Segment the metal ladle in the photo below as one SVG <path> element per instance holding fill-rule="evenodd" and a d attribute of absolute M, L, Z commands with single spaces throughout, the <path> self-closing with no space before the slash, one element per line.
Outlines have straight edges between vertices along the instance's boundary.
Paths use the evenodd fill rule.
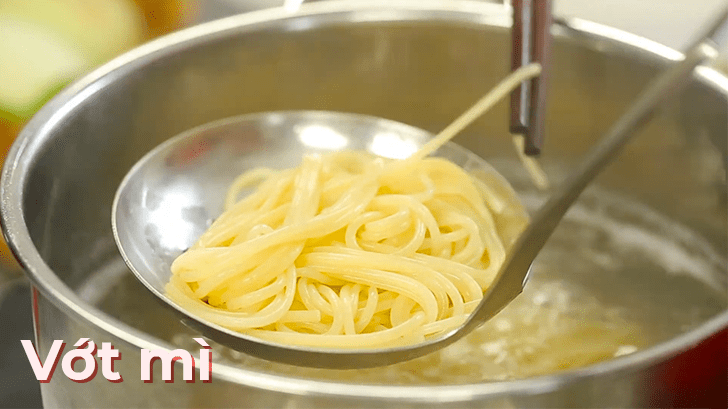
<path fill-rule="evenodd" d="M 440 349 L 456 341 L 495 315 L 521 292 L 530 272 L 531 264 L 566 212 L 583 190 L 606 165 L 610 163 L 641 126 L 645 124 L 659 103 L 675 94 L 690 78 L 694 67 L 718 54 L 711 43 L 728 15 L 727 8 L 701 39 L 686 53 L 685 58 L 655 78 L 620 119 L 612 127 L 534 217 L 532 222 L 513 247 L 505 263 L 479 305 L 463 326 L 446 334 L 419 344 L 385 349 L 359 350 L 318 349 L 275 344 L 229 330 L 190 315 L 166 297 L 164 288 L 170 276 L 170 265 L 174 258 L 195 241 L 219 212 L 227 185 L 242 171 L 258 166 L 289 167 L 297 165 L 303 153 L 324 150 L 359 149 L 390 157 L 406 157 L 430 138 L 425 131 L 387 120 L 357 115 L 321 112 L 285 112 L 249 115 L 196 128 L 168 141 L 151 151 L 132 168 L 120 185 L 113 204 L 112 217 L 113 232 L 122 256 L 136 277 L 163 301 L 181 313 L 184 321 L 219 343 L 264 359 L 302 366 L 334 368 L 360 368 L 386 365 L 415 358 Z M 489 166 L 474 154 L 450 142 L 437 152 L 443 156 L 466 168 L 491 170 Z"/>

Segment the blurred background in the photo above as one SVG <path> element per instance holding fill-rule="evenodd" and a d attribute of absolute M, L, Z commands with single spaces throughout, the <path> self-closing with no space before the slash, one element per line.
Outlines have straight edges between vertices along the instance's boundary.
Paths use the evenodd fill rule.
<path fill-rule="evenodd" d="M 70 82 L 127 50 L 161 35 L 192 25 L 233 14 L 284 5 L 284 0 L 0 0 L 0 163 L 6 155 L 15 137 L 23 126 L 42 105 Z M 725 0 L 554 0 L 555 14 L 561 17 L 579 17 L 629 31 L 678 49 L 686 46 L 702 24 L 724 4 Z M 28 284 L 4 242 L 0 238 L 0 328 L 4 328 L 0 336 L 0 407 L 40 407 L 38 386 L 18 339 L 33 339 Z M 719 64 L 728 70 L 728 44 Z M 302 0 L 289 0 L 287 5 L 294 9 Z"/>

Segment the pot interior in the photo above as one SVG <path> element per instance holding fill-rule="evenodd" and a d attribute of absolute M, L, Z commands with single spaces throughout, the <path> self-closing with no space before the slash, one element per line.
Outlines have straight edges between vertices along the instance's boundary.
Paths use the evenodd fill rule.
<path fill-rule="evenodd" d="M 119 256 L 111 233 L 110 212 L 113 195 L 124 174 L 148 150 L 182 131 L 211 121 L 246 113 L 285 110 L 322 110 L 350 112 L 383 117 L 437 132 L 507 74 L 509 33 L 500 23 L 483 24 L 481 16 L 470 13 L 436 13 L 424 11 L 391 18 L 347 19 L 346 12 L 288 18 L 227 29 L 206 37 L 176 44 L 105 76 L 94 93 L 90 93 L 47 128 L 44 142 L 32 148 L 32 164 L 22 199 L 22 210 L 31 239 L 45 262 L 82 301 L 80 308 L 96 307 L 105 314 L 164 341 L 197 350 L 188 330 L 134 279 Z M 572 209 L 536 263 L 533 277 L 524 294 L 480 331 L 437 355 L 387 368 L 342 372 L 299 368 L 264 362 L 216 346 L 217 363 L 303 377 L 367 383 L 448 384 L 521 378 L 592 364 L 647 348 L 685 333 L 726 310 L 726 134 L 727 90 L 704 78 L 695 80 L 680 98 L 669 103 Z M 556 31 L 543 163 L 552 182 L 557 184 L 666 60 L 638 48 L 559 26 Z M 537 208 L 548 194 L 533 188 L 516 157 L 507 128 L 507 102 L 501 103 L 455 140 L 485 158 L 513 184 L 530 210 Z"/>

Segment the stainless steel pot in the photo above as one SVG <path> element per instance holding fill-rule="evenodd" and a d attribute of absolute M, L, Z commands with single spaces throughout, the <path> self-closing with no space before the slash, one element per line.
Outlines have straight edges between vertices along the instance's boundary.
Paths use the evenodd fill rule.
<path fill-rule="evenodd" d="M 116 366 L 125 381 L 112 384 L 99 375 L 91 383 L 73 383 L 58 370 L 52 381 L 41 385 L 46 407 L 174 406 L 333 407 L 635 406 L 680 404 L 687 395 L 724 386 L 726 327 L 726 250 L 728 243 L 726 212 L 726 154 L 728 78 L 710 69 L 701 68 L 686 94 L 666 107 L 650 127 L 599 180 L 600 188 L 652 209 L 654 229 L 674 222 L 663 234 L 685 243 L 694 263 L 687 265 L 666 248 L 651 248 L 663 268 L 640 269 L 644 238 L 627 228 L 617 231 L 629 248 L 616 260 L 630 266 L 609 277 L 591 276 L 567 269 L 553 273 L 562 281 L 577 281 L 594 293 L 652 317 L 666 316 L 647 349 L 606 362 L 550 375 L 515 381 L 430 386 L 368 385 L 289 376 L 280 372 L 214 362 L 212 383 L 184 383 L 178 368 L 175 383 L 164 383 L 157 371 L 153 384 L 140 381 L 139 349 L 173 348 L 169 341 L 180 327 L 133 281 L 119 257 L 110 230 L 110 205 L 116 187 L 131 165 L 152 147 L 182 131 L 213 120 L 249 112 L 298 109 L 339 110 L 386 117 L 436 132 L 508 72 L 508 12 L 503 6 L 458 0 L 407 2 L 403 1 L 311 3 L 297 15 L 271 10 L 228 18 L 168 36 L 128 53 L 67 88 L 43 108 L 26 127 L 11 150 L 3 172 L 1 209 L 5 235 L 35 286 L 33 294 L 36 341 L 41 358 L 46 356 L 53 340 L 64 339 L 70 347 L 80 336 L 111 343 L 123 353 Z M 587 149 L 656 70 L 680 54 L 644 39 L 586 21 L 570 20 L 555 27 L 555 53 L 544 162 L 554 181 Z M 486 158 L 517 184 L 518 172 L 506 158 L 514 157 L 506 126 L 506 104 L 500 105 L 457 141 Z M 694 314 L 689 324 L 673 317 Z M 583 200 L 599 201 L 597 193 Z"/>

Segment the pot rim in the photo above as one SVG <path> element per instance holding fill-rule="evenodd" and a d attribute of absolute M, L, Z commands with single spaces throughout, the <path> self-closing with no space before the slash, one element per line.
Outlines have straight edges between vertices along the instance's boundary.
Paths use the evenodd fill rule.
<path fill-rule="evenodd" d="M 172 345 L 123 323 L 82 300 L 49 268 L 32 242 L 23 213 L 24 192 L 29 173 L 56 126 L 88 98 L 113 83 L 115 78 L 130 74 L 137 68 L 204 42 L 255 29 L 262 26 L 285 23 L 290 29 L 304 30 L 317 25 L 346 22 L 381 21 L 409 21 L 426 18 L 430 21 L 444 21 L 506 27 L 511 25 L 510 8 L 502 5 L 470 0 L 424 0 L 418 1 L 396 0 L 354 0 L 317 2 L 303 5 L 295 15 L 280 8 L 257 11 L 217 20 L 170 34 L 136 48 L 118 57 L 73 83 L 47 103 L 26 125 L 11 148 L 2 171 L 0 186 L 0 220 L 6 240 L 35 287 L 60 310 L 78 322 L 101 329 L 117 339 L 116 343 L 141 349 L 175 349 Z M 259 372 L 248 369 L 213 363 L 214 377 L 254 388 L 298 395 L 349 398 L 369 398 L 413 402 L 452 402 L 498 397 L 509 394 L 537 394 L 550 392 L 572 382 L 608 373 L 632 371 L 661 362 L 699 343 L 728 326 L 728 309 L 691 330 L 666 341 L 629 355 L 589 366 L 542 376 L 512 381 L 453 385 L 419 386 L 355 384 L 307 379 Z M 554 29 L 557 34 L 582 37 L 590 41 L 609 40 L 610 47 L 660 62 L 682 59 L 682 53 L 653 41 L 610 27 L 580 19 L 558 20 Z M 695 74 L 699 80 L 728 97 L 728 78 L 709 67 L 699 67 Z"/>

